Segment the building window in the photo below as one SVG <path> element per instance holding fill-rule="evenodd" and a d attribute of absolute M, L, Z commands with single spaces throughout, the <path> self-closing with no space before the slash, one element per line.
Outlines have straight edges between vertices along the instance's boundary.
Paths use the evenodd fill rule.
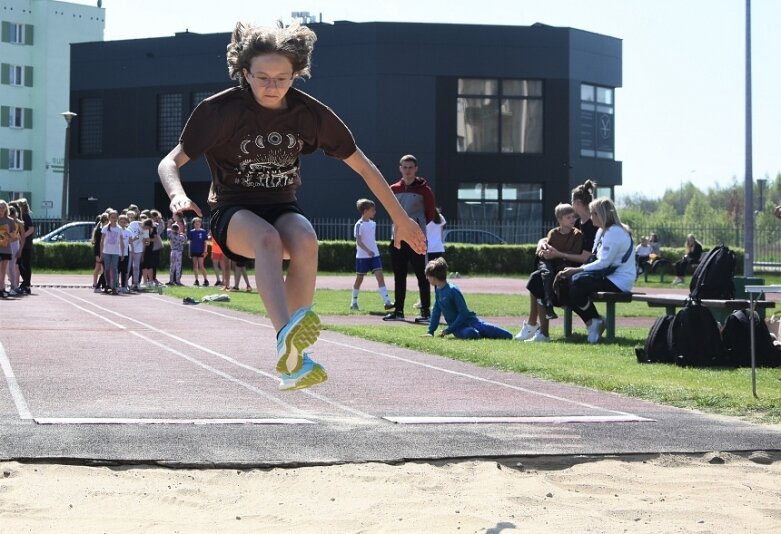
<path fill-rule="evenodd" d="M 9 157 L 8 170 L 15 170 L 19 171 L 24 169 L 23 151 L 19 149 L 9 149 Z"/>
<path fill-rule="evenodd" d="M 587 157 L 609 159 L 614 159 L 614 89 L 583 83 L 581 87 L 580 124 L 580 156 Z"/>
<path fill-rule="evenodd" d="M 79 154 L 102 154 L 103 126 L 103 99 L 97 97 L 81 98 L 79 105 Z"/>
<path fill-rule="evenodd" d="M 542 183 L 460 183 L 458 187 L 458 194 L 457 217 L 459 222 L 476 221 L 516 225 L 520 227 L 532 224 L 535 232 L 539 232 L 538 227 L 542 219 Z"/>
<path fill-rule="evenodd" d="M 11 107 L 10 110 L 9 123 L 9 127 L 14 128 L 24 128 L 24 108 Z"/>
<path fill-rule="evenodd" d="M 24 70 L 23 66 L 15 65 L 10 65 L 10 76 L 9 85 L 24 86 Z"/>
<path fill-rule="evenodd" d="M 157 146 L 159 151 L 165 152 L 169 151 L 178 144 L 183 125 L 182 122 L 182 95 L 178 93 L 172 94 L 164 94 L 158 95 L 158 141 Z"/>
<path fill-rule="evenodd" d="M 457 117 L 457 152 L 504 153 L 543 153 L 543 81 L 532 80 L 487 79 L 458 79 Z"/>
<path fill-rule="evenodd" d="M 17 23 L 10 23 L 10 42 L 17 44 L 25 44 L 25 25 Z"/>

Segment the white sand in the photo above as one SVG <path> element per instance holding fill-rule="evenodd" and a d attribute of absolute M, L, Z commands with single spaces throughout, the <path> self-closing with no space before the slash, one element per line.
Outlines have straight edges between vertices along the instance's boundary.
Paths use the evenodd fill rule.
<path fill-rule="evenodd" d="M 555 465 L 556 460 L 520 460 L 526 464 L 519 469 L 484 460 L 440 465 L 409 463 L 401 465 L 361 464 L 266 470 L 172 470 L 156 467 L 93 467 L 0 462 L 0 533 L 25 532 L 338 532 L 547 532 L 608 532 L 659 533 L 663 532 L 756 533 L 781 533 L 781 455 L 763 456 L 768 465 L 738 455 L 717 454 L 725 463 L 711 464 L 712 456 L 660 456 L 645 460 L 604 459 L 571 465 Z"/>

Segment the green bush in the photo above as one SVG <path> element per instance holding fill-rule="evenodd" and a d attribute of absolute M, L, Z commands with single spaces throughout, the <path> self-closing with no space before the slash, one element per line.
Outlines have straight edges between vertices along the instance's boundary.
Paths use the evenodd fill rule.
<path fill-rule="evenodd" d="M 464 274 L 484 273 L 507 274 L 530 273 L 535 269 L 535 259 L 534 255 L 536 244 L 510 245 L 489 245 L 447 244 L 445 256 L 451 272 L 458 272 Z M 94 264 L 92 245 L 88 243 L 64 243 L 44 244 L 34 243 L 33 262 L 34 267 L 61 270 L 93 268 Z M 351 241 L 320 241 L 318 269 L 322 271 L 353 273 L 355 268 L 355 243 Z M 662 250 L 662 256 L 672 262 L 678 261 L 684 255 L 684 249 L 668 247 Z M 383 266 L 386 271 L 391 272 L 390 250 L 386 243 L 380 243 L 379 247 Z M 169 243 L 165 242 L 161 252 L 160 269 L 168 269 L 170 253 Z M 743 252 L 739 249 L 732 249 L 736 255 L 736 275 L 743 275 Z M 184 263 L 191 261 L 185 252 Z"/>

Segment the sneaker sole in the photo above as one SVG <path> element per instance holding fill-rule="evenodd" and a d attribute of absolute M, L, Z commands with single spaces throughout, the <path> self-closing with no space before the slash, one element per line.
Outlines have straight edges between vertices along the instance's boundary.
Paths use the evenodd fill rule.
<path fill-rule="evenodd" d="M 291 374 L 300 370 L 303 363 L 303 351 L 315 343 L 319 336 L 321 323 L 319 317 L 309 309 L 304 316 L 291 330 L 286 337 L 285 344 L 285 353 L 278 361 L 276 368 L 277 372 L 285 374 Z M 291 358 L 295 358 L 295 367 L 289 370 L 288 363 Z"/>
<path fill-rule="evenodd" d="M 286 383 L 283 381 L 280 386 L 280 390 L 285 391 L 291 391 L 305 389 L 326 381 L 328 377 L 324 368 L 320 365 L 315 363 L 311 371 L 307 373 L 294 382 Z"/>

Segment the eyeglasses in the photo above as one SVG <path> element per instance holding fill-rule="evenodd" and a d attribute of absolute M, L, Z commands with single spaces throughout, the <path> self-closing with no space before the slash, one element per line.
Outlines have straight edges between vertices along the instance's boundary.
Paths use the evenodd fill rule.
<path fill-rule="evenodd" d="M 277 88 L 285 88 L 290 86 L 294 80 L 294 77 L 292 75 L 288 77 L 277 77 L 273 78 L 262 74 L 255 74 L 249 73 L 250 77 L 255 79 L 258 84 L 263 87 L 271 87 L 272 85 Z"/>

